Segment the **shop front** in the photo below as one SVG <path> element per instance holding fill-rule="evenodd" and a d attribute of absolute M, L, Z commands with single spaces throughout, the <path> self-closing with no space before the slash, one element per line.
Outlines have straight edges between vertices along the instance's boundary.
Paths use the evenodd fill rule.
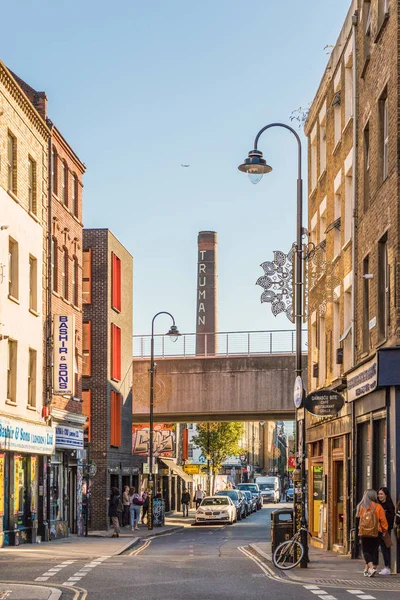
<path fill-rule="evenodd" d="M 65 537 L 71 534 L 83 535 L 82 508 L 82 481 L 83 473 L 82 460 L 84 456 L 83 443 L 84 445 L 83 429 L 57 424 L 55 435 L 55 450 L 50 458 L 48 472 L 50 540 Z"/>
<path fill-rule="evenodd" d="M 38 533 L 42 528 L 46 518 L 46 513 L 43 509 L 46 505 L 45 499 L 46 487 L 43 483 L 43 472 L 46 468 L 47 462 L 47 456 L 53 452 L 55 443 L 55 432 L 53 428 L 45 425 L 10 418 L 0 415 L 0 546 L 15 545 L 30 542 L 36 542 Z"/>

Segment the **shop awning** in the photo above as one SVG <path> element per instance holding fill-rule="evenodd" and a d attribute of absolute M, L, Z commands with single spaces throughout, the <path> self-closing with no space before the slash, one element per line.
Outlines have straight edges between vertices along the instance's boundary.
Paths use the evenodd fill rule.
<path fill-rule="evenodd" d="M 182 478 L 185 482 L 189 483 L 193 483 L 193 477 L 188 474 L 179 466 L 175 463 L 172 459 L 160 458 L 161 461 L 177 475 Z"/>

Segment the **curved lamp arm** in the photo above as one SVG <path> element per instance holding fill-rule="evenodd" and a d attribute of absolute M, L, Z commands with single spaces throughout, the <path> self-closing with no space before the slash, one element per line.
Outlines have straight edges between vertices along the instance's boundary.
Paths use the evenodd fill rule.
<path fill-rule="evenodd" d="M 261 135 L 267 130 L 274 127 L 281 127 L 286 129 L 290 131 L 295 137 L 297 141 L 298 145 L 298 179 L 302 179 L 302 147 L 301 140 L 297 132 L 290 126 L 286 124 L 282 123 L 272 123 L 267 125 L 260 130 L 256 136 L 254 143 L 254 150 L 258 150 L 258 142 Z"/>

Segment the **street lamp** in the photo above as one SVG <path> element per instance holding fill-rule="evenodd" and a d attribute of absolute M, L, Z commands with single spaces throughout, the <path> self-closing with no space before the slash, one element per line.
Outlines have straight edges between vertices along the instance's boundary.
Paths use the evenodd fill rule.
<path fill-rule="evenodd" d="M 149 496 L 148 517 L 148 529 L 153 530 L 153 440 L 154 418 L 154 380 L 155 372 L 154 349 L 154 324 L 155 320 L 159 315 L 164 314 L 169 315 L 171 318 L 173 323 L 166 335 L 170 337 L 174 343 L 180 335 L 181 335 L 176 326 L 174 317 L 169 312 L 161 311 L 156 314 L 152 319 L 151 334 L 151 352 L 150 375 L 150 402 L 149 447 L 149 486 L 150 492 Z"/>
<path fill-rule="evenodd" d="M 296 340 L 296 364 L 295 369 L 296 379 L 302 377 L 302 327 L 303 305 L 303 270 L 302 266 L 303 258 L 302 240 L 303 232 L 302 220 L 303 204 L 302 159 L 302 149 L 300 137 L 292 127 L 282 123 L 271 123 L 262 128 L 256 136 L 253 149 L 248 154 L 248 158 L 237 168 L 241 171 L 247 173 L 252 183 L 256 184 L 262 179 L 263 175 L 271 172 L 272 168 L 267 163 L 258 147 L 258 142 L 261 135 L 270 128 L 279 127 L 289 130 L 295 136 L 298 146 L 297 206 L 296 244 L 295 249 L 296 256 L 295 273 L 295 314 Z M 306 471 L 305 456 L 306 452 L 305 435 L 305 414 L 301 426 L 301 436 L 302 444 L 301 449 L 298 436 L 298 454 L 301 461 L 301 478 L 302 488 L 301 511 L 301 525 L 306 528 Z M 300 566 L 307 569 L 308 557 L 308 536 L 306 531 L 301 532 L 301 541 L 305 551 Z"/>

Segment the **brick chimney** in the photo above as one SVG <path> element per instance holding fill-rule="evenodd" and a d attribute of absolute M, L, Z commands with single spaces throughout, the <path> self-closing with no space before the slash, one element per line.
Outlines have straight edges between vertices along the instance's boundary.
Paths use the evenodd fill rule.
<path fill-rule="evenodd" d="M 198 233 L 198 256 L 197 279 L 197 302 L 196 325 L 196 355 L 214 354 L 217 350 L 217 342 L 215 334 L 217 329 L 217 233 L 212 231 L 203 231 Z"/>

